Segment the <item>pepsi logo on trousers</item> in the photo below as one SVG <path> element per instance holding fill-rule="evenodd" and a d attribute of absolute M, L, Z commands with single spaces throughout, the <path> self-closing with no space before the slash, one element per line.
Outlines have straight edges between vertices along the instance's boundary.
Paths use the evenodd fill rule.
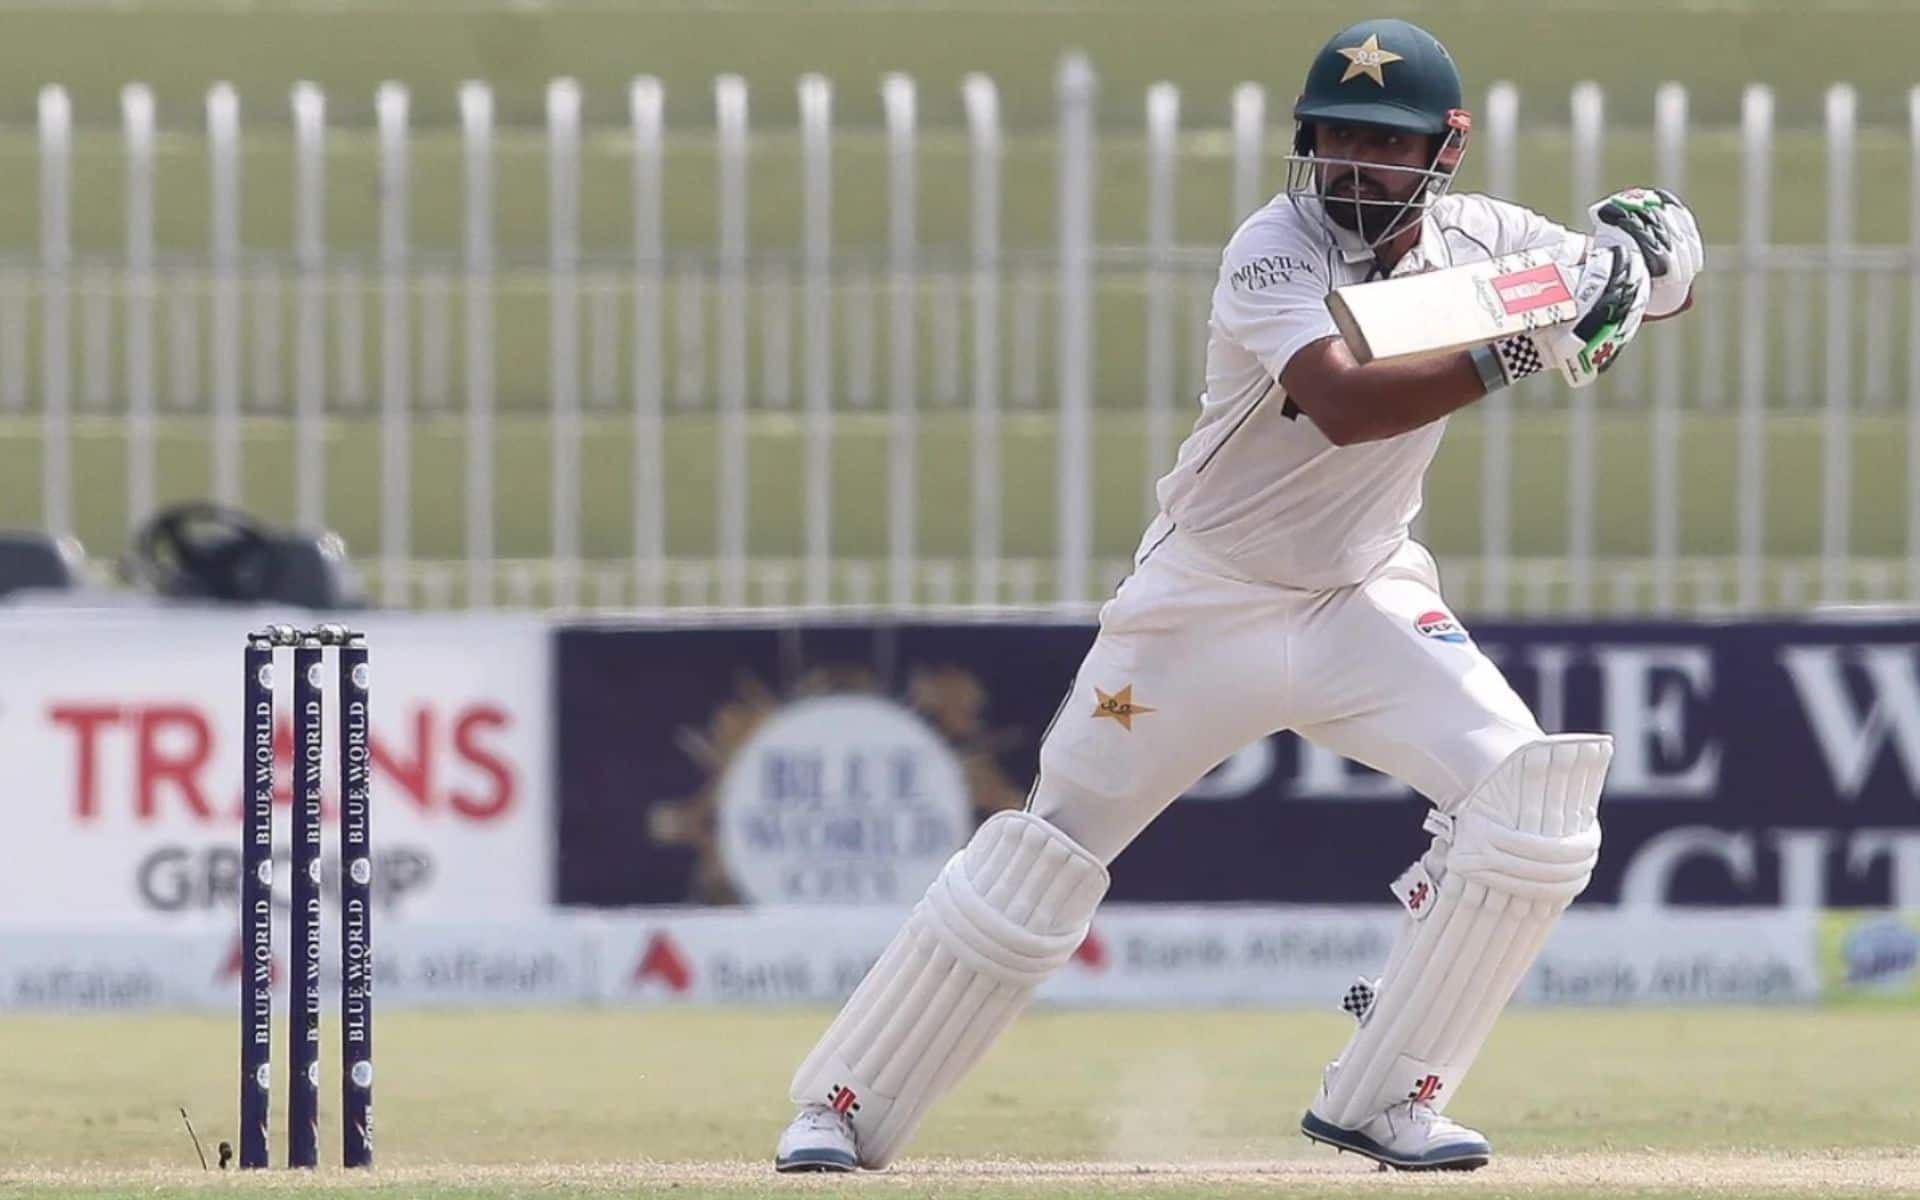
<path fill-rule="evenodd" d="M 1416 618 L 1415 624 L 1417 630 L 1422 636 L 1450 643 L 1463 644 L 1470 640 L 1462 627 L 1451 615 L 1443 611 L 1434 610 L 1423 613 Z"/>

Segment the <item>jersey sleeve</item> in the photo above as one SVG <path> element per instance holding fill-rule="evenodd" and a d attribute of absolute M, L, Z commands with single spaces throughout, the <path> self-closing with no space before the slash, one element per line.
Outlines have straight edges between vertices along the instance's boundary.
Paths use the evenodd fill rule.
<path fill-rule="evenodd" d="M 1496 224 L 1496 245 L 1493 252 L 1495 257 L 1524 250 L 1545 249 L 1564 261 L 1573 261 L 1584 257 L 1588 236 L 1572 230 L 1527 207 L 1509 202 L 1484 198 Z"/>
<path fill-rule="evenodd" d="M 1324 262 L 1316 260 L 1305 247 L 1292 245 L 1282 239 L 1243 245 L 1238 238 L 1228 247 L 1213 297 L 1213 319 L 1221 333 L 1248 350 L 1276 381 L 1294 354 L 1308 344 L 1339 333 L 1324 303 L 1329 290 Z"/>

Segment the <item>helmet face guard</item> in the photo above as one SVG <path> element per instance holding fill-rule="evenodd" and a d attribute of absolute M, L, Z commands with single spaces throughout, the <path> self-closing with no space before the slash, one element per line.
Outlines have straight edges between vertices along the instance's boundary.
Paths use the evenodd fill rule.
<path fill-rule="evenodd" d="M 1349 122 L 1439 137 L 1439 143 L 1426 167 L 1320 156 L 1314 148 L 1314 118 L 1303 117 L 1296 125 L 1293 153 L 1287 156 L 1286 194 L 1297 211 L 1305 212 L 1311 199 L 1312 215 L 1326 227 L 1336 226 L 1358 236 L 1371 251 L 1416 225 L 1433 205 L 1450 191 L 1465 151 L 1471 127 L 1471 115 L 1458 107 L 1447 114 L 1445 130 L 1437 132 L 1359 120 Z M 1402 199 L 1379 194 L 1379 185 L 1367 176 L 1391 178 L 1397 184 L 1413 183 Z M 1331 114 L 1317 119 L 1340 121 Z"/>

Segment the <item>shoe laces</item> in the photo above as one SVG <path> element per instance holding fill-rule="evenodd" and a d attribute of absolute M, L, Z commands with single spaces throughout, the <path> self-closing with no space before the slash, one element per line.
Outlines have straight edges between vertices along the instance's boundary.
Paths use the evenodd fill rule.
<path fill-rule="evenodd" d="M 817 1131 L 839 1130 L 851 1133 L 851 1118 L 825 1105 L 815 1104 L 806 1106 L 798 1116 L 808 1130 Z"/>
<path fill-rule="evenodd" d="M 1399 1103 L 1390 1111 L 1394 1116 L 1412 1124 L 1429 1126 L 1434 1132 L 1443 1133 L 1466 1129 L 1457 1122 L 1436 1111 L 1428 1101 L 1415 1101 L 1410 1100 Z"/>

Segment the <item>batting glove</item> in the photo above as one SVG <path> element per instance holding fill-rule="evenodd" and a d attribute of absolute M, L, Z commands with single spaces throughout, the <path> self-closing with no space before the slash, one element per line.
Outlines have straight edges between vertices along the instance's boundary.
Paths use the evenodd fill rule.
<path fill-rule="evenodd" d="M 1491 348 L 1502 376 L 1510 384 L 1555 365 L 1571 387 L 1585 387 L 1610 367 L 1640 328 L 1648 303 L 1649 277 L 1640 253 L 1631 248 L 1594 244 L 1574 289 L 1579 314 L 1569 322 L 1496 341 Z"/>
<path fill-rule="evenodd" d="M 1644 259 L 1652 283 L 1646 312 L 1655 317 L 1668 316 L 1684 307 L 1696 277 L 1704 265 L 1704 247 L 1694 214 L 1671 192 L 1661 189 L 1633 188 L 1612 195 L 1588 209 L 1596 242 L 1602 245 L 1634 245 Z"/>

